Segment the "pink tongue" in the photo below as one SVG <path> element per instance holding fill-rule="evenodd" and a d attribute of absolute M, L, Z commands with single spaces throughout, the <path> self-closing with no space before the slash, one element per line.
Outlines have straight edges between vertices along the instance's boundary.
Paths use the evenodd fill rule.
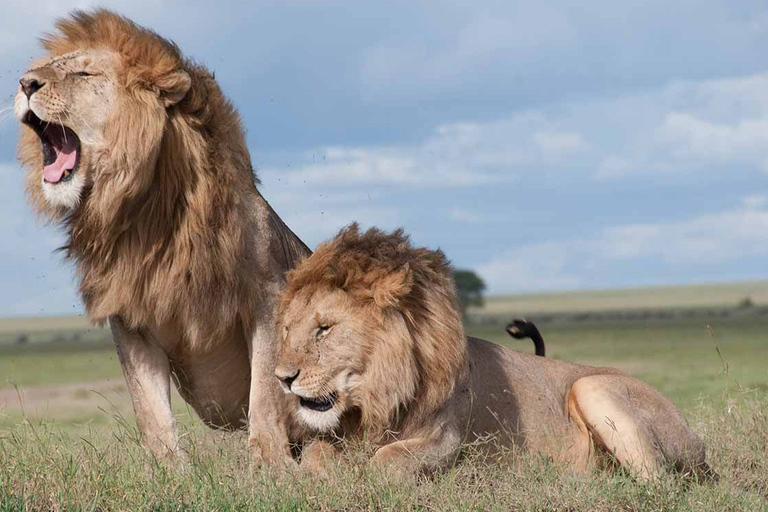
<path fill-rule="evenodd" d="M 76 145 L 74 140 L 69 140 L 60 148 L 53 148 L 56 153 L 56 160 L 43 168 L 45 182 L 53 183 L 57 183 L 61 181 L 65 171 L 72 171 L 76 165 L 77 157 L 77 152 Z"/>

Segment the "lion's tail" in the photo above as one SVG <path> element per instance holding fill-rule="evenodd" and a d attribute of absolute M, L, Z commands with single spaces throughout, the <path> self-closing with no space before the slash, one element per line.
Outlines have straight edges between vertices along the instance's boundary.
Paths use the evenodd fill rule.
<path fill-rule="evenodd" d="M 516 319 L 506 326 L 506 330 L 509 335 L 516 339 L 524 339 L 529 338 L 533 341 L 535 349 L 535 354 L 544 358 L 546 350 L 543 338 L 535 325 L 530 321 L 522 319 Z"/>

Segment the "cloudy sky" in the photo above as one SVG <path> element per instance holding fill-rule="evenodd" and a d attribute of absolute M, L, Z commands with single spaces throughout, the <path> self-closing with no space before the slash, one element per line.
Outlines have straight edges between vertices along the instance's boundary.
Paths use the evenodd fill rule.
<path fill-rule="evenodd" d="M 492 293 L 673 284 L 768 278 L 768 5 L 764 1 L 704 0 L 475 1 L 462 3 L 428 0 L 375 2 L 305 0 L 268 2 L 111 0 L 102 3 L 176 41 L 188 55 L 210 67 L 243 116 L 263 193 L 292 228 L 312 247 L 352 220 L 388 228 L 404 226 L 416 243 L 442 248 L 457 266 L 475 268 L 486 280 Z M 80 312 L 70 267 L 53 250 L 63 242 L 60 232 L 35 220 L 24 202 L 21 171 L 13 156 L 18 126 L 9 111 L 19 75 L 40 51 L 36 38 L 69 9 L 96 6 L 96 2 L 39 0 L 0 7 L 0 175 L 5 185 L 0 188 L 0 255 L 4 277 L 0 286 L 0 316 Z"/>

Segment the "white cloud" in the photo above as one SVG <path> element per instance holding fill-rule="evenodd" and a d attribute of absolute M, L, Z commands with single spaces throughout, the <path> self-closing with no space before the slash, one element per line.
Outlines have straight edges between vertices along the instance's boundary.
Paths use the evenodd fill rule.
<path fill-rule="evenodd" d="M 261 191 L 286 224 L 312 249 L 319 243 L 336 235 L 341 228 L 355 221 L 365 227 L 376 226 L 389 229 L 393 229 L 400 226 L 401 220 L 398 210 L 390 205 L 379 194 L 366 192 L 355 188 L 347 192 L 341 192 L 314 185 L 299 185 L 283 180 L 277 181 L 274 176 L 264 178 Z"/>
<path fill-rule="evenodd" d="M 632 163 L 626 158 L 614 155 L 609 155 L 602 158 L 599 162 L 596 173 L 592 176 L 598 180 L 617 178 L 626 175 L 633 171 Z"/>
<path fill-rule="evenodd" d="M 743 198 L 742 203 L 743 207 L 747 209 L 763 209 L 768 203 L 768 195 L 762 194 L 753 194 L 755 195 L 750 195 Z"/>
<path fill-rule="evenodd" d="M 680 173 L 704 170 L 714 170 L 731 172 L 735 170 L 768 171 L 768 73 L 696 82 L 682 82 L 671 84 L 658 91 L 614 100 L 613 111 L 622 111 L 617 115 L 611 113 L 611 102 L 605 102 L 591 113 L 611 123 L 611 118 L 615 118 L 618 132 L 609 137 L 617 140 L 613 147 L 603 144 L 599 151 L 605 151 L 593 176 L 598 179 L 616 178 L 639 172 L 665 172 Z M 627 115 L 636 115 L 636 123 L 631 123 Z M 586 108 L 582 114 L 587 115 L 590 109 Z"/>
<path fill-rule="evenodd" d="M 768 151 L 768 117 L 757 119 L 743 119 L 728 123 L 710 122 L 690 113 L 670 112 L 665 118 L 659 134 L 669 143 L 670 153 L 678 159 L 732 161 L 764 157 Z"/>
<path fill-rule="evenodd" d="M 572 252 L 573 246 L 568 243 L 540 243 L 524 246 L 478 267 L 477 271 L 488 285 L 490 294 L 508 291 L 555 290 L 576 289 L 581 283 L 578 276 L 565 269 L 566 264 L 573 256 Z"/>
<path fill-rule="evenodd" d="M 282 179 L 293 185 L 351 186 L 356 185 L 397 185 L 411 187 L 443 188 L 480 186 L 513 181 L 517 173 L 563 166 L 573 155 L 585 151 L 589 145 L 579 133 L 558 130 L 557 126 L 543 114 L 535 112 L 524 112 L 499 120 L 488 122 L 460 122 L 438 126 L 429 137 L 417 144 L 385 147 L 325 147 L 305 152 L 305 162 L 289 169 L 266 168 L 259 173 L 266 179 Z"/>
<path fill-rule="evenodd" d="M 303 163 L 290 169 L 267 168 L 261 173 L 265 176 L 279 176 L 295 185 L 353 186 L 358 185 L 393 185 L 422 188 L 472 187 L 515 181 L 523 172 L 581 172 L 588 178 L 603 181 L 640 173 L 681 173 L 701 171 L 768 171 L 768 73 L 726 79 L 673 83 L 659 89 L 586 103 L 571 102 L 547 110 L 515 112 L 496 120 L 455 122 L 437 126 L 429 136 L 415 143 L 385 146 L 342 146 L 318 148 L 306 152 Z"/>
<path fill-rule="evenodd" d="M 577 133 L 556 133 L 536 132 L 533 136 L 534 141 L 544 153 L 553 153 L 557 154 L 575 152 L 586 148 L 587 144 L 583 137 Z"/>
<path fill-rule="evenodd" d="M 764 33 L 767 15 L 740 8 L 744 15 L 733 17 L 726 1 L 680 7 L 672 14 L 664 3 L 587 2 L 577 8 L 567 3 L 505 2 L 457 5 L 402 3 L 398 8 L 324 4 L 312 12 L 356 23 L 339 23 L 340 30 L 326 35 L 313 15 L 292 17 L 296 6 L 290 3 L 247 5 L 200 3 L 183 10 L 179 2 L 105 0 L 112 7 L 178 41 L 185 52 L 216 70 L 225 90 L 235 99 L 265 152 L 279 148 L 304 155 L 288 169 L 271 165 L 260 171 L 266 195 L 288 224 L 312 246 L 352 220 L 392 228 L 406 221 L 410 232 L 436 233 L 429 242 L 463 244 L 462 235 L 441 234 L 461 223 L 471 225 L 473 234 L 491 237 L 499 233 L 501 205 L 482 202 L 489 191 L 523 181 L 544 196 L 558 186 L 576 198 L 588 187 L 615 187 L 620 194 L 601 205 L 586 205 L 578 199 L 542 205 L 574 238 L 530 245 L 492 259 L 485 270 L 513 288 L 565 288 L 595 284 L 588 273 L 605 265 L 627 262 L 643 272 L 645 262 L 662 262 L 666 269 L 716 264 L 766 252 L 758 233 L 765 230 L 766 198 L 751 195 L 736 209 L 680 221 L 628 224 L 600 231 L 593 228 L 605 214 L 630 218 L 620 204 L 634 181 L 676 172 L 676 187 L 697 181 L 708 186 L 704 172 L 768 172 L 768 72 L 721 79 L 663 83 L 671 77 L 723 74 L 762 69 L 761 39 L 745 32 Z M 13 292 L 5 292 L 6 305 L 22 289 L 34 305 L 51 288 L 64 289 L 62 283 L 36 281 L 36 275 L 52 275 L 60 256 L 28 263 L 61 243 L 57 232 L 36 228 L 22 198 L 18 169 L 2 170 L 4 215 L 0 227 L 7 244 L 0 251 L 5 265 L 18 275 Z M 52 18 L 97 2 L 43 0 L 33 4 L 9 3 L 0 17 L 0 55 L 5 63 L 0 82 L 8 92 L 17 86 L 17 69 L 39 52 L 34 38 L 51 28 Z M 399 12 L 400 31 L 381 29 L 382 15 Z M 657 218 L 652 196 L 646 210 L 632 211 L 633 218 Z M 709 197 L 683 198 L 675 211 L 706 201 Z M 606 17 L 631 21 L 622 25 L 594 23 Z M 670 40 L 676 43 L 660 54 L 656 43 Z M 1 127 L 4 142 L 14 138 L 8 124 Z M 246 48 L 248 67 L 242 68 L 243 56 L 232 48 Z M 200 33 L 228 33 L 220 42 Z M 292 18 L 291 31 L 274 21 Z M 263 107 L 273 96 L 282 107 Z M 378 142 L 375 133 L 387 133 L 387 144 Z M 456 204 L 482 205 L 471 209 L 451 208 Z M 742 175 L 729 193 L 745 185 Z M 561 181 L 563 171 L 576 177 Z M 670 23 L 655 23 L 663 14 Z M 591 176 L 602 183 L 584 183 Z"/>
<path fill-rule="evenodd" d="M 603 269 L 610 265 L 628 264 L 636 268 L 656 262 L 673 271 L 708 270 L 745 258 L 768 257 L 768 202 L 765 196 L 747 196 L 737 208 L 681 221 L 625 225 L 604 229 L 594 237 L 570 239 L 524 246 L 479 266 L 477 271 L 489 284 L 490 292 L 549 290 L 573 288 L 587 284 L 584 277 L 595 269 Z"/>
<path fill-rule="evenodd" d="M 611 229 L 604 233 L 597 245 L 598 255 L 603 258 L 614 259 L 624 258 L 633 259 L 648 257 L 658 258 L 670 265 L 713 265 L 748 256 L 768 255 L 768 210 L 752 208 L 748 209 L 740 208 L 734 210 L 705 215 L 685 221 L 656 224 L 633 225 Z"/>

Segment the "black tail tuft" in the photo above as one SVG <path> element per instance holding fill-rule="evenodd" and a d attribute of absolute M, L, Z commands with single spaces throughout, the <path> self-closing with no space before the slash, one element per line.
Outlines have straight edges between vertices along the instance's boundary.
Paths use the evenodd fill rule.
<path fill-rule="evenodd" d="M 509 335 L 516 339 L 524 339 L 529 338 L 533 341 L 535 349 L 535 354 L 544 358 L 546 350 L 543 338 L 535 325 L 530 321 L 522 319 L 516 319 L 506 326 L 506 330 Z"/>

